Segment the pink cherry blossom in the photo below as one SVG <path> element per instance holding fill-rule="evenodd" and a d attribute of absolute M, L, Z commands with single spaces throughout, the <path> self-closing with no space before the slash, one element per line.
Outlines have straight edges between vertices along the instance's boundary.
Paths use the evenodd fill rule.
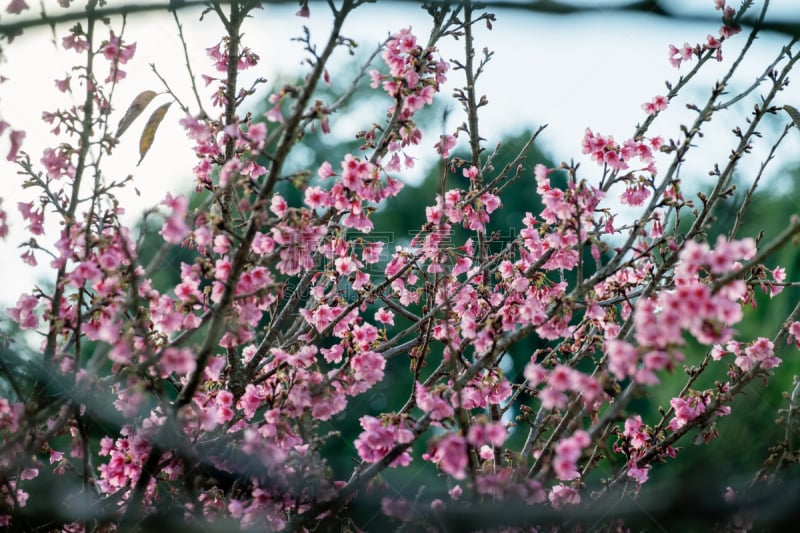
<path fill-rule="evenodd" d="M 384 307 L 381 307 L 375 314 L 375 320 L 383 324 L 390 325 L 390 326 L 394 325 L 394 314 L 392 311 L 388 310 Z"/>
<path fill-rule="evenodd" d="M 561 484 L 553 486 L 548 496 L 548 498 L 554 509 L 561 509 L 569 505 L 577 505 L 581 500 L 579 493 L 574 488 Z"/>
<path fill-rule="evenodd" d="M 101 48 L 103 55 L 107 60 L 124 64 L 128 62 L 133 56 L 136 50 L 136 43 L 126 44 L 122 44 L 121 39 L 114 35 L 113 31 L 112 31 L 108 40 L 101 45 Z"/>
<path fill-rule="evenodd" d="M 28 4 L 23 0 L 11 0 L 6 9 L 6 12 L 13 14 L 18 14 L 25 10 L 29 9 Z"/>
<path fill-rule="evenodd" d="M 8 314 L 10 318 L 19 324 L 22 329 L 34 329 L 38 327 L 39 321 L 38 317 L 35 312 L 39 299 L 32 295 L 22 294 L 19 298 L 15 307 L 11 307 L 7 309 Z"/>
<path fill-rule="evenodd" d="M 658 95 L 649 102 L 642 104 L 643 108 L 648 115 L 653 115 L 658 113 L 666 109 L 669 101 L 665 96 Z"/>
<path fill-rule="evenodd" d="M 462 437 L 448 433 L 448 435 L 434 443 L 433 452 L 429 452 L 430 460 L 436 464 L 446 473 L 458 480 L 462 479 L 466 476 L 467 454 L 466 442 Z"/>
<path fill-rule="evenodd" d="M 454 148 L 456 144 L 456 138 L 450 135 L 441 135 L 439 141 L 433 146 L 436 150 L 441 156 L 443 158 L 448 158 L 450 151 Z"/>
<path fill-rule="evenodd" d="M 9 135 L 11 146 L 7 155 L 7 160 L 12 161 L 16 160 L 23 141 L 26 135 L 26 132 L 21 130 L 12 130 Z"/>
<path fill-rule="evenodd" d="M 181 195 L 174 197 L 168 192 L 162 204 L 168 207 L 171 211 L 170 215 L 166 218 L 163 226 L 160 232 L 165 241 L 173 244 L 181 242 L 189 233 L 189 229 L 186 223 L 185 218 L 188 211 L 188 200 L 185 196 Z"/>

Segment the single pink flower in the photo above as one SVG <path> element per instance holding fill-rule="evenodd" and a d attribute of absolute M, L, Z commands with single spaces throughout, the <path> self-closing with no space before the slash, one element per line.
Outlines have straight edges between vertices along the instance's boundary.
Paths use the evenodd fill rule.
<path fill-rule="evenodd" d="M 28 4 L 23 0 L 11 0 L 6 9 L 6 12 L 13 14 L 18 14 L 25 10 L 29 9 Z"/>
<path fill-rule="evenodd" d="M 25 131 L 19 130 L 12 130 L 10 134 L 10 138 L 11 146 L 7 158 L 8 161 L 12 161 L 16 160 L 18 152 L 26 135 Z"/>
<path fill-rule="evenodd" d="M 434 146 L 438 154 L 440 154 L 443 159 L 449 157 L 449 152 L 455 147 L 456 143 L 456 137 L 449 135 L 441 135 L 439 140 Z"/>

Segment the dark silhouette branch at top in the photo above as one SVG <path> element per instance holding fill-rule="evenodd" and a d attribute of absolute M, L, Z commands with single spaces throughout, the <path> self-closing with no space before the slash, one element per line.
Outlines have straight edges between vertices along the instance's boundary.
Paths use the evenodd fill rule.
<path fill-rule="evenodd" d="M 513 10 L 538 14 L 567 15 L 606 12 L 637 13 L 683 21 L 700 22 L 716 21 L 719 17 L 709 16 L 687 15 L 665 9 L 667 2 L 655 0 L 642 0 L 616 6 L 576 6 L 569 3 L 552 0 L 533 0 L 526 2 L 519 2 L 511 0 L 489 0 L 481 3 L 488 8 Z M 96 20 L 112 16 L 206 7 L 215 4 L 227 4 L 231 0 L 218 0 L 214 2 L 191 0 L 173 0 L 165 2 L 156 2 L 139 4 L 133 3 L 125 5 L 96 9 L 90 14 L 85 11 L 73 10 L 55 15 L 36 16 L 8 22 L 0 23 L 0 37 L 11 38 L 20 35 L 25 29 L 86 20 L 89 16 Z M 761 25 L 761 30 L 772 31 L 800 39 L 800 19 L 793 21 L 764 21 Z M 268 5 L 297 4 L 297 0 L 253 0 L 253 3 Z M 741 21 L 745 25 L 752 24 L 752 20 L 748 18 Z M 419 5 L 419 0 L 400 0 Z M 314 12 L 312 4 L 311 17 Z"/>
<path fill-rule="evenodd" d="M 601 5 L 578 6 L 565 2 L 550 0 L 533 0 L 526 2 L 507 0 L 490 1 L 482 3 L 493 8 L 513 9 L 546 14 L 563 15 L 578 14 L 590 12 L 604 12 L 617 10 L 646 13 L 663 16 L 675 16 L 675 14 L 668 11 L 661 6 L 661 2 L 654 0 L 644 0 L 616 6 Z"/>
<path fill-rule="evenodd" d="M 173 11 L 185 9 L 207 7 L 213 3 L 207 1 L 177 0 L 171 0 L 167 2 L 133 3 L 110 7 L 97 8 L 89 12 L 85 10 L 71 10 L 55 15 L 48 14 L 32 16 L 9 22 L 0 23 L 0 36 L 10 39 L 20 35 L 27 29 L 45 26 L 52 26 L 58 24 L 83 21 L 89 19 L 98 20 L 114 16 L 144 13 Z M 231 0 L 216 0 L 213 4 L 228 4 Z"/>

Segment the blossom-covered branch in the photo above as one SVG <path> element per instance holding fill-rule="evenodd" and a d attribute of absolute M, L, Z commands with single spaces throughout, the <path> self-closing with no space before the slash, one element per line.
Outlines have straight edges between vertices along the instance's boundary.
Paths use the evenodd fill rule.
<path fill-rule="evenodd" d="M 768 14 L 766 1 L 750 34 L 739 37 L 750 2 L 737 9 L 717 0 L 715 29 L 693 45 L 668 46 L 665 61 L 686 72 L 642 104 L 644 115 L 622 142 L 590 125 L 576 145 L 589 164 L 550 164 L 528 155 L 547 130 L 541 126 L 510 151 L 488 150 L 479 125 L 490 104 L 480 85 L 493 68 L 491 49 L 477 57 L 478 27 L 503 23 L 474 3 L 424 5 L 432 21 L 424 39 L 418 29 L 399 27 L 349 74 L 333 59 L 338 52 L 353 53 L 357 43 L 342 33 L 353 11 L 376 8 L 361 0 L 329 1 L 331 31 L 319 41 L 308 27 L 297 39 L 307 59 L 295 82 L 277 84 L 260 75 L 267 52 L 253 49 L 246 30 L 259 1 L 204 2 L 203 24 L 215 19 L 222 35 L 206 49 L 207 64 L 192 65 L 177 8 L 195 4 L 171 5 L 195 102 L 177 101 L 172 74 L 154 70 L 166 93 L 142 87 L 133 102 L 118 103 L 117 86 L 131 83 L 122 68 L 136 59 L 137 46 L 118 17 L 154 6 L 109 7 L 90 0 L 85 11 L 36 19 L 54 24 L 62 47 L 79 56 L 71 76 L 55 84 L 82 104 L 42 115 L 57 139 L 38 156 L 22 149 L 23 130 L 13 130 L 11 155 L 31 199 L 13 206 L 0 202 L 0 238 L 8 238 L 7 210 L 16 207 L 25 223 L 20 269 L 46 262 L 51 284 L 19 289 L 8 312 L 0 368 L 0 524 L 80 531 L 146 529 L 148 522 L 177 516 L 192 527 L 293 530 L 359 525 L 359 507 L 376 494 L 381 517 L 416 527 L 447 530 L 462 501 L 538 509 L 524 527 L 547 525 L 566 508 L 591 513 L 609 497 L 645 491 L 656 466 L 681 461 L 681 442 L 710 443 L 720 435 L 716 420 L 737 416 L 735 400 L 759 379 L 769 384 L 782 368 L 781 345 L 800 345 L 799 307 L 785 312 L 778 332 L 749 337 L 736 330 L 758 299 L 772 306 L 794 282 L 782 266 L 766 266 L 800 231 L 796 216 L 771 240 L 739 235 L 763 173 L 795 124 L 787 122 L 775 133 L 764 127 L 788 106 L 781 100 L 798 57 L 794 40 L 779 50 L 763 75 L 725 99 Z M 149 113 L 139 140 L 140 160 L 148 156 L 163 120 L 178 121 L 193 144 L 193 192 L 169 190 L 135 231 L 123 225 L 117 192 L 134 179 L 110 180 L 106 164 L 133 123 Z M 423 152 L 441 160 L 433 197 L 416 199 L 425 222 L 390 248 L 376 230 L 404 186 L 404 176 Z M 711 121 L 753 97 L 752 113 L 735 119 L 729 159 L 708 164 L 712 178 L 692 200 L 681 174 Z M 303 158 L 362 92 L 377 96 L 381 109 L 357 115 L 356 147 L 319 149 L 314 164 Z M 706 94 L 687 125 L 668 132 L 657 119 L 690 87 Z M 448 78 L 462 115 L 458 125 L 432 137 L 424 117 L 434 116 Z M 64 480 L 65 500 L 52 504 L 58 523 L 39 520 L 27 505 L 51 479 Z M 522 230 L 505 238 L 497 228 L 498 214 L 507 213 L 513 184 L 528 183 L 528 212 L 512 213 Z M 762 136 L 772 139 L 744 198 L 736 205 L 735 176 Z M 793 462 L 797 385 L 790 392 L 783 447 L 770 455 L 783 468 Z M 736 213 L 733 227 L 710 239 L 715 217 L 724 208 Z M 719 82 L 706 87 L 698 74 L 717 62 L 729 67 Z M 459 41 L 463 57 L 446 61 L 438 48 L 447 39 Z M 412 497 L 403 488 L 413 468 L 425 488 Z M 173 281 L 162 275 L 173 252 L 180 262 Z M 728 42 L 741 37 L 746 42 L 728 64 Z M 261 112 L 253 100 L 257 86 L 268 92 Z M 497 526 L 521 526 L 511 516 L 497 516 Z M 25 21 L 0 27 L 0 34 L 25 27 Z M 257 74 L 251 85 L 243 85 L 243 71 Z M 115 106 L 124 111 L 113 135 Z M 198 72 L 209 90 L 205 96 L 193 73 Z M 310 16 L 309 3 L 301 2 L 299 16 Z M 83 21 L 65 31 L 62 21 Z M 765 468 L 756 478 L 776 476 Z"/>

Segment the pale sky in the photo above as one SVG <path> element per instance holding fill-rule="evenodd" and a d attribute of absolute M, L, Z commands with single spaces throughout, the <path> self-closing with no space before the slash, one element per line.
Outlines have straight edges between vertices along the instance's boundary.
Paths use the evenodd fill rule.
<path fill-rule="evenodd" d="M 560 17 L 535 15 L 513 10 L 498 10 L 493 31 L 478 31 L 478 48 L 487 46 L 496 53 L 478 89 L 487 94 L 490 104 L 482 109 L 481 132 L 491 147 L 504 136 L 548 124 L 539 144 L 557 161 L 583 158 L 579 148 L 585 127 L 625 140 L 645 116 L 640 104 L 665 91 L 664 80 L 676 81 L 680 73 L 668 63 L 668 44 L 696 43 L 717 32 L 719 24 L 691 23 L 608 12 L 594 15 Z M 0 73 L 11 80 L 0 86 L 0 117 L 28 133 L 23 147 L 37 162 L 44 148 L 58 142 L 40 118 L 42 111 L 71 105 L 70 97 L 56 91 L 53 80 L 64 78 L 77 55 L 54 46 L 50 31 L 28 32 L 6 48 L 7 62 L 0 65 Z M 196 160 L 178 122 L 181 113 L 174 105 L 159 131 L 151 151 L 138 168 L 138 136 L 145 119 L 138 119 L 108 162 L 109 178 L 121 178 L 132 173 L 140 198 L 131 191 L 123 198 L 132 224 L 143 209 L 160 203 L 168 189 L 178 193 L 192 190 L 191 168 Z M 117 88 L 115 123 L 134 96 L 145 89 L 163 90 L 149 67 L 152 62 L 187 103 L 193 102 L 186 89 L 188 77 L 171 16 L 131 16 L 125 33 L 127 41 L 137 41 L 137 54 L 125 69 L 129 77 Z M 258 69 L 246 73 L 245 80 L 259 75 L 272 80 L 296 71 L 302 57 L 301 45 L 288 39 L 301 34 L 301 27 L 306 23 L 317 41 L 323 40 L 330 21 L 325 3 L 311 3 L 311 19 L 295 17 L 296 3 L 267 7 L 244 25 L 244 42 L 262 57 Z M 30 191 L 21 191 L 15 166 L 5 161 L 7 134 L 0 142 L 0 191 L 13 233 L 0 245 L 2 279 L 16 281 L 0 293 L 0 306 L 15 302 L 20 291 L 34 284 L 37 275 L 18 261 L 22 227 L 15 203 L 34 199 Z M 422 37 L 428 29 L 427 15 L 412 2 L 394 4 L 382 1 L 360 7 L 344 27 L 343 34 L 358 41 L 360 50 L 371 50 L 390 33 L 409 26 Z M 721 116 L 709 129 L 694 160 L 687 162 L 684 180 L 694 175 L 701 181 L 715 161 L 723 161 L 732 143 L 731 129 L 752 106 L 751 99 L 747 105 Z M 214 74 L 204 49 L 217 43 L 222 32 L 212 16 L 199 23 L 196 14 L 181 12 L 195 74 Z M 688 89 L 650 129 L 666 138 L 679 136 L 679 124 L 692 116 L 683 108 L 687 102 L 704 102 L 710 82 L 722 75 L 729 62 L 709 68 L 703 83 Z M 765 33 L 757 42 L 737 81 L 741 86 L 751 83 L 789 38 Z M 415 155 L 420 156 L 419 172 L 407 175 L 408 181 L 418 180 L 427 161 L 434 161 L 433 145 L 439 132 L 430 132 Z M 795 0 L 772 1 L 774 16 L 787 17 L 797 12 Z M 673 2 L 714 15 L 712 0 Z M 732 59 L 747 36 L 743 32 L 725 45 L 725 58 Z M 790 86 L 780 101 L 800 107 L 800 86 Z M 800 133 L 793 132 L 783 154 L 800 154 Z M 448 42 L 441 53 L 445 59 L 459 57 L 460 42 Z M 440 97 L 447 99 L 453 88 L 464 83 L 460 73 L 450 72 L 450 85 Z M 756 147 L 753 160 L 742 167 L 745 172 L 755 169 L 767 146 Z M 588 162 L 583 165 L 584 178 L 599 174 L 599 168 Z M 773 174 L 794 163 L 784 158 L 773 163 Z M 463 120 L 454 104 L 451 129 Z M 57 44 L 69 29 L 65 25 L 56 29 Z M 367 125 L 382 115 L 364 118 Z M 167 102 L 166 95 L 153 102 Z"/>

